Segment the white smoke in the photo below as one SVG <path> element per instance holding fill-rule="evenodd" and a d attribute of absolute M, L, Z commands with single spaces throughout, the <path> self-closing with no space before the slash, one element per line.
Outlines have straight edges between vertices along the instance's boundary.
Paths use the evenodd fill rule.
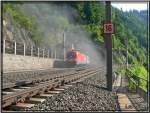
<path fill-rule="evenodd" d="M 64 3 L 58 2 L 54 3 L 50 2 L 27 2 L 29 3 L 25 3 L 21 6 L 21 10 L 26 14 L 35 17 L 38 23 L 39 30 L 43 32 L 44 34 L 43 38 L 44 42 L 44 45 L 48 45 L 52 47 L 56 50 L 57 50 L 57 53 L 62 53 L 61 56 L 63 53 L 63 33 L 65 33 L 66 43 L 65 41 L 66 46 L 66 50 L 68 50 L 72 49 L 72 44 L 73 44 L 75 49 L 79 50 L 89 56 L 91 63 L 100 65 L 104 65 L 105 64 L 105 60 L 101 55 L 101 53 L 97 51 L 95 46 L 91 40 L 90 37 L 90 33 L 89 33 L 79 25 L 78 25 L 76 21 L 79 16 L 75 9 L 74 10 L 71 6 Z"/>

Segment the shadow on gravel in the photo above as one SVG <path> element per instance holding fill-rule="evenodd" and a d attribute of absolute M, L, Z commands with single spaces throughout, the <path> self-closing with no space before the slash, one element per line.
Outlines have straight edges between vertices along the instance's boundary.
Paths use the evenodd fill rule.
<path fill-rule="evenodd" d="M 98 87 L 104 90 L 108 90 L 107 91 L 109 90 L 105 87 Z"/>

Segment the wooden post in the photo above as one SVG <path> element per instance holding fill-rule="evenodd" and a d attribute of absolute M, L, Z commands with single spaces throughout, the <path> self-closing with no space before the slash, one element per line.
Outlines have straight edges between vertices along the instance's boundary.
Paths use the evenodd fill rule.
<path fill-rule="evenodd" d="M 26 48 L 25 50 L 26 47 L 24 42 L 24 55 L 25 57 Z"/>
<path fill-rule="evenodd" d="M 4 38 L 3 45 L 3 54 L 5 54 L 5 43 L 6 43 Z"/>
<path fill-rule="evenodd" d="M 15 43 L 15 48 L 14 53 L 16 56 L 16 40 Z"/>
<path fill-rule="evenodd" d="M 38 49 L 38 59 L 39 57 L 39 47 Z"/>

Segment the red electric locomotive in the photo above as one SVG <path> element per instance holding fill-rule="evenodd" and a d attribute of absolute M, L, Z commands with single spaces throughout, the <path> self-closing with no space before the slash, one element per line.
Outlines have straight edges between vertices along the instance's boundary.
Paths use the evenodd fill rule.
<path fill-rule="evenodd" d="M 79 51 L 80 50 L 70 50 L 72 51 L 68 51 L 66 54 L 66 59 L 65 59 L 67 66 L 71 66 L 70 67 L 77 65 L 81 65 L 88 64 L 89 63 L 89 59 L 88 56 L 87 56 Z"/>

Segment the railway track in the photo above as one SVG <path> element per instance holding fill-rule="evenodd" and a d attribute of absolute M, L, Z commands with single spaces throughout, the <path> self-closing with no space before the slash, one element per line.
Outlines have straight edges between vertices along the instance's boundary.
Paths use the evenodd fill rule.
<path fill-rule="evenodd" d="M 80 81 L 89 76 L 91 76 L 101 71 L 104 71 L 104 67 L 93 67 L 95 68 L 87 67 L 81 67 L 79 68 L 69 69 L 61 71 L 60 72 L 56 71 L 53 73 L 44 73 L 47 75 L 43 75 L 41 78 L 41 75 L 36 77 L 37 78 L 30 78 L 30 80 L 24 80 L 26 81 L 19 84 L 9 85 L 4 84 L 3 89 L 2 94 L 3 92 L 2 99 L 2 106 L 3 110 L 6 110 L 12 106 L 16 106 L 21 105 L 20 107 L 21 107 L 25 106 L 25 102 L 28 102 L 28 104 L 33 103 L 33 101 L 40 101 L 39 99 L 33 97 L 37 96 L 41 98 L 45 97 L 45 96 L 49 96 L 58 92 L 59 91 L 63 90 L 66 86 L 66 85 Z"/>
<path fill-rule="evenodd" d="M 60 73 L 63 74 L 67 73 L 69 74 L 68 72 L 72 73 L 76 71 L 85 69 L 88 68 L 84 66 L 84 67 L 71 68 L 67 69 L 69 68 L 57 69 L 45 69 L 35 70 L 31 70 L 15 71 L 7 72 L 3 73 L 3 80 L 2 80 L 3 82 L 2 89 L 10 88 L 13 87 L 27 84 L 34 83 L 42 81 L 46 81 L 44 80 L 49 79 L 57 77 L 58 74 L 58 77 Z"/>

